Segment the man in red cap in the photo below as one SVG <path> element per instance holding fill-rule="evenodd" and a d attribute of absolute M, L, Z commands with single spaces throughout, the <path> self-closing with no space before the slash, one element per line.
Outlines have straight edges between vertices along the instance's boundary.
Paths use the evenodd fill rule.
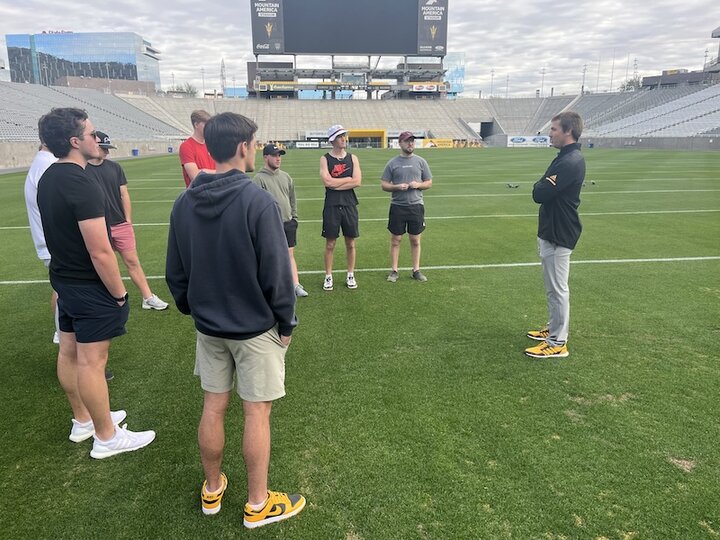
<path fill-rule="evenodd" d="M 421 233 L 425 230 L 423 192 L 432 187 L 432 175 L 427 161 L 421 157 L 414 154 L 415 138 L 412 132 L 404 131 L 399 135 L 398 140 L 401 150 L 401 154 L 391 159 L 387 164 L 383 173 L 381 184 L 383 190 L 392 193 L 388 224 L 391 237 L 390 256 L 392 269 L 386 280 L 395 283 L 399 277 L 398 268 L 399 253 L 402 236 L 407 232 L 410 240 L 412 271 L 411 278 L 424 283 L 428 278 L 420 271 Z"/>

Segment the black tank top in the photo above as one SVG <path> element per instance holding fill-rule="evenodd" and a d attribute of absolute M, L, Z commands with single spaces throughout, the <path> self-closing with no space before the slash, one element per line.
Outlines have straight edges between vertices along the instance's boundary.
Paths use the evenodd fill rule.
<path fill-rule="evenodd" d="M 329 152 L 325 154 L 330 176 L 334 178 L 341 178 L 352 177 L 353 173 L 353 164 L 352 155 L 348 152 L 343 159 L 334 158 Z M 335 190 L 326 187 L 325 198 L 325 206 L 353 206 L 359 204 L 354 189 L 344 190 Z"/>

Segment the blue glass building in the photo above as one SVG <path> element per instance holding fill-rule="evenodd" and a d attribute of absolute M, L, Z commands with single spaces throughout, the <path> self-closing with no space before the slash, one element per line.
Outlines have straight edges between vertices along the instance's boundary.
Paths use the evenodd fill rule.
<path fill-rule="evenodd" d="M 56 80 L 63 77 L 83 77 L 147 81 L 155 83 L 156 88 L 160 88 L 159 51 L 137 34 L 128 32 L 109 32 L 87 33 L 58 32 L 35 34 L 6 34 L 6 39 L 11 81 L 47 85 L 53 85 Z"/>

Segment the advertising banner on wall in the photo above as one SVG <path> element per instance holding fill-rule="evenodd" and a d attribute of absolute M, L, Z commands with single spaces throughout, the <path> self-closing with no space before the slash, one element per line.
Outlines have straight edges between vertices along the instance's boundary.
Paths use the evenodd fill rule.
<path fill-rule="evenodd" d="M 448 0 L 418 0 L 419 5 L 418 20 L 418 54 L 430 56 L 444 56 L 446 53 L 447 41 L 447 18 Z"/>
<path fill-rule="evenodd" d="M 550 146 L 550 141 L 549 136 L 543 135 L 510 135 L 507 139 L 507 147 L 542 147 L 544 148 Z"/>
<path fill-rule="evenodd" d="M 252 24 L 253 46 L 255 54 L 281 54 L 285 52 L 284 37 L 283 14 L 283 0 L 251 0 L 251 18 Z"/>

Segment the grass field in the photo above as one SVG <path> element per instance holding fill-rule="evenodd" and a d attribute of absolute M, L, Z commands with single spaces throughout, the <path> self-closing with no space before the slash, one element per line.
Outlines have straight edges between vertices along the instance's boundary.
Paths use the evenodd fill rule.
<path fill-rule="evenodd" d="M 337 286 L 331 294 L 321 291 L 323 240 L 319 235 L 323 191 L 318 178 L 318 151 L 291 151 L 282 165 L 296 180 L 301 225 L 297 259 L 309 297 L 298 301 L 299 325 L 287 357 L 287 396 L 274 405 L 270 488 L 306 494 L 308 506 L 298 518 L 251 532 L 241 529 L 246 486 L 240 449 L 241 409 L 236 400 L 228 415 L 226 464 L 230 485 L 218 517 L 201 516 L 198 493 L 203 477 L 195 435 L 203 396 L 194 375 L 194 330 L 191 320 L 176 311 L 141 311 L 138 291 L 130 284 L 132 308 L 127 335 L 113 342 L 109 362 L 116 375 L 110 386 L 112 407 L 127 409 L 130 429 L 156 429 L 158 439 L 145 450 L 98 462 L 89 458 L 90 443 L 69 443 L 70 411 L 55 375 L 47 275 L 32 247 L 22 195 L 24 173 L 0 175 L 0 324 L 2 339 L 1 471 L 0 538 L 299 538 L 303 539 L 508 538 L 712 539 L 720 537 L 720 356 L 715 348 L 720 338 L 720 153 L 585 150 L 588 172 L 580 209 L 585 230 L 571 260 L 572 319 L 568 358 L 542 361 L 524 357 L 525 332 L 546 322 L 544 293 L 535 242 L 537 207 L 530 198 L 531 187 L 555 154 L 552 149 L 421 151 L 432 167 L 435 185 L 426 195 L 427 230 L 423 238 L 424 285 L 410 280 L 407 239 L 401 249 L 401 280 L 387 284 L 389 242 L 386 224 L 389 195 L 379 189 L 379 176 L 393 151 L 358 151 L 365 179 L 359 192 L 361 224 L 356 291 Z M 176 155 L 122 162 L 128 176 L 141 261 L 156 293 L 170 301 L 163 277 L 168 215 L 183 183 Z M 335 269 L 344 269 L 344 247 L 338 246 Z"/>

